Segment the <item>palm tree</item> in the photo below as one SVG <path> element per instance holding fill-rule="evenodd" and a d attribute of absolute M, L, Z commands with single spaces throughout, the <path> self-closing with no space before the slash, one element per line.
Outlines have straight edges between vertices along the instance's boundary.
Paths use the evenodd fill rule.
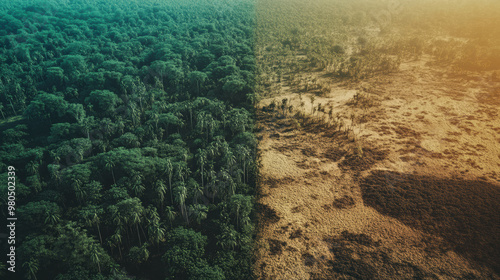
<path fill-rule="evenodd" d="M 183 162 L 179 162 L 176 166 L 177 166 L 176 170 L 176 174 L 177 178 L 181 180 L 183 183 L 185 180 L 185 178 L 183 172 L 184 174 L 185 169 L 187 169 L 187 167 L 182 164 L 181 163 Z"/>
<path fill-rule="evenodd" d="M 132 187 L 131 185 L 132 190 L 136 196 L 140 197 L 144 191 L 145 189 L 145 187 L 142 182 L 143 182 L 144 177 L 143 175 L 139 173 L 135 173 L 132 177 Z"/>
<path fill-rule="evenodd" d="M 91 244 L 89 250 L 90 255 L 92 262 L 97 264 L 98 266 L 99 273 L 101 273 L 100 264 L 100 256 L 101 252 L 99 251 L 99 247 L 95 244 Z"/>
<path fill-rule="evenodd" d="M 160 209 L 163 210 L 163 204 L 165 197 L 166 190 L 166 186 L 164 182 L 161 180 L 157 180 L 154 185 L 154 189 L 156 194 L 157 194 L 158 200 L 160 203 Z"/>
<path fill-rule="evenodd" d="M 151 115 L 151 119 L 155 125 L 155 131 L 159 131 L 158 130 L 159 114 L 156 112 L 155 112 Z"/>
<path fill-rule="evenodd" d="M 106 137 L 112 134 L 113 130 L 113 122 L 108 118 L 106 118 L 101 121 L 101 127 Z"/>
<path fill-rule="evenodd" d="M 187 196 L 187 189 L 184 182 L 181 181 L 176 185 L 175 190 L 175 199 L 176 201 L 179 205 L 181 210 L 181 214 L 186 221 L 187 223 L 188 221 L 188 219 L 186 211 L 185 200 Z"/>
<path fill-rule="evenodd" d="M 83 217 L 87 226 L 91 226 L 96 225 L 97 230 L 99 235 L 100 243 L 102 246 L 102 237 L 100 229 L 100 221 L 99 214 L 102 214 L 103 210 L 94 205 L 85 208 L 81 210 L 81 214 Z"/>
<path fill-rule="evenodd" d="M 149 241 L 153 244 L 157 245 L 157 249 L 159 250 L 159 243 L 165 241 L 165 234 L 166 232 L 164 228 L 157 222 L 153 222 L 149 224 L 148 229 Z"/>
<path fill-rule="evenodd" d="M 171 201 L 172 206 L 173 204 L 172 185 L 172 183 L 173 172 L 174 172 L 173 166 L 170 160 L 171 159 L 167 159 L 166 164 L 166 170 L 164 170 L 168 173 L 169 185 Z"/>
<path fill-rule="evenodd" d="M 225 189 L 225 195 L 226 193 L 227 197 L 230 197 L 235 193 L 236 185 L 233 179 L 229 173 L 225 168 L 221 168 L 221 170 L 218 175 L 219 179 L 219 181 L 222 183 L 218 186 L 220 187 L 224 187 Z"/>
<path fill-rule="evenodd" d="M 239 160 L 241 165 L 242 165 L 243 171 L 243 182 L 247 183 L 246 182 L 247 180 L 246 171 L 246 167 L 249 162 L 250 160 L 251 162 L 250 154 L 250 150 L 244 145 L 237 145 L 238 159 Z"/>
<path fill-rule="evenodd" d="M 189 210 L 190 214 L 195 220 L 198 224 L 201 224 L 201 221 L 207 218 L 207 212 L 208 210 L 206 206 L 204 205 L 199 204 L 189 205 Z"/>
<path fill-rule="evenodd" d="M 95 122 L 95 120 L 93 116 L 85 118 L 84 118 L 82 122 L 82 127 L 84 131 L 87 136 L 87 139 L 90 139 L 90 132 Z"/>
<path fill-rule="evenodd" d="M 105 168 L 111 171 L 112 177 L 113 179 L 113 183 L 116 184 L 116 182 L 113 169 L 115 166 L 115 165 L 114 161 L 110 158 L 106 158 L 105 163 Z"/>
<path fill-rule="evenodd" d="M 311 95 L 310 98 L 312 110 L 312 114 L 314 114 L 314 106 L 315 96 L 313 95 Z"/>
<path fill-rule="evenodd" d="M 78 179 L 73 179 L 73 183 L 72 185 L 75 192 L 76 196 L 79 201 L 81 201 L 85 198 L 86 194 L 86 192 L 84 188 L 82 188 L 83 183 Z"/>
<path fill-rule="evenodd" d="M 44 222 L 45 225 L 49 225 L 54 226 L 60 221 L 60 215 L 57 213 L 46 211 L 45 216 L 46 216 Z"/>
<path fill-rule="evenodd" d="M 4 114 L 3 109 L 4 108 L 3 104 L 0 103 L 0 113 L 1 113 L 4 120 L 6 119 Z"/>
<path fill-rule="evenodd" d="M 198 199 L 203 196 L 204 192 L 204 187 L 196 183 L 195 184 L 190 186 L 194 193 L 194 203 L 196 204 L 198 203 Z"/>
<path fill-rule="evenodd" d="M 165 210 L 165 213 L 166 217 L 169 221 L 171 226 L 172 226 L 172 222 L 175 220 L 176 212 L 174 210 L 173 206 L 167 206 Z"/>
<path fill-rule="evenodd" d="M 224 159 L 226 166 L 226 168 L 231 172 L 229 173 L 234 173 L 232 172 L 235 168 L 236 164 L 236 158 L 231 150 L 228 149 L 227 152 L 225 152 L 223 161 Z"/>
<path fill-rule="evenodd" d="M 241 220 L 242 221 L 244 222 L 241 224 L 245 224 L 249 221 L 248 219 L 248 215 L 250 214 L 252 206 L 251 199 L 250 197 L 244 195 L 238 194 L 236 194 L 231 197 L 229 205 L 231 209 L 231 213 L 235 216 L 236 216 L 237 228 L 239 228 L 239 224 Z"/>
<path fill-rule="evenodd" d="M 132 118 L 133 124 L 134 126 L 137 125 L 140 120 L 141 114 L 140 109 L 139 111 L 135 102 L 131 101 L 132 102 L 129 102 L 129 111 Z"/>
<path fill-rule="evenodd" d="M 112 263 L 109 268 L 113 275 L 113 277 L 114 275 L 117 279 L 118 277 L 119 276 L 121 272 L 120 267 L 118 264 L 114 263 Z"/>
<path fill-rule="evenodd" d="M 211 194 L 209 191 L 209 193 L 212 197 L 212 202 L 214 202 L 217 193 L 218 185 L 218 180 L 217 173 L 213 170 L 213 166 L 211 164 L 209 171 L 207 172 L 207 176 L 209 180 L 209 182 L 208 187 L 210 187 L 211 189 Z M 208 192 L 208 188 L 207 189 Z"/>
<path fill-rule="evenodd" d="M 147 250 L 147 247 L 150 245 L 146 242 L 141 246 L 140 250 L 143 260 L 143 261 L 147 261 L 150 255 L 149 250 Z"/>
<path fill-rule="evenodd" d="M 239 198 L 239 196 L 234 195 L 236 196 L 231 197 L 231 205 L 233 209 L 232 211 L 236 212 L 237 224 L 237 229 L 239 226 L 240 210 L 242 205 L 242 201 Z"/>
<path fill-rule="evenodd" d="M 14 115 L 17 115 L 17 113 L 12 102 L 12 97 L 9 99 L 11 107 L 14 113 Z"/>
<path fill-rule="evenodd" d="M 27 164 L 27 171 L 28 171 L 30 175 L 37 175 L 38 173 L 39 164 L 38 164 L 33 161 L 32 161 Z"/>
<path fill-rule="evenodd" d="M 145 190 L 145 186 L 140 183 L 136 182 L 132 184 L 132 190 L 136 196 L 140 197 Z"/>
<path fill-rule="evenodd" d="M 54 181 L 59 182 L 60 182 L 61 176 L 60 169 L 59 171 L 60 166 L 56 164 L 50 164 L 47 166 L 49 170 L 50 176 Z"/>
<path fill-rule="evenodd" d="M 124 222 L 124 220 L 121 214 L 118 210 L 118 208 L 114 205 L 112 205 L 108 207 L 108 208 L 111 213 L 112 220 L 113 224 L 117 227 L 119 227 L 123 226 Z"/>
<path fill-rule="evenodd" d="M 111 214 L 113 226 L 114 224 L 118 231 L 119 228 L 120 232 L 120 234 L 124 228 L 126 233 L 127 238 L 126 241 L 127 241 L 127 245 L 130 246 L 130 236 L 128 230 L 126 226 L 128 222 L 126 217 L 121 213 L 116 205 L 112 205 L 108 207 L 108 208 Z M 121 241 L 121 233 L 120 235 L 120 243 Z"/>
<path fill-rule="evenodd" d="M 141 239 L 140 236 L 139 228 L 138 227 L 142 220 L 142 212 L 134 211 L 132 214 L 132 218 L 131 223 L 134 224 L 135 224 L 138 237 L 140 245 L 142 245 Z"/>
<path fill-rule="evenodd" d="M 160 217 L 157 211 L 157 208 L 151 205 L 150 205 L 146 208 L 145 213 L 145 215 L 148 222 L 151 223 L 156 223 L 160 222 Z"/>
<path fill-rule="evenodd" d="M 286 98 L 282 99 L 282 101 L 280 107 L 282 110 L 282 114 L 285 115 L 285 111 L 287 107 L 288 100 L 289 99 Z"/>
<path fill-rule="evenodd" d="M 36 274 L 38 271 L 39 267 L 38 262 L 36 259 L 32 258 L 30 258 L 30 260 L 24 263 L 23 266 L 27 271 L 28 274 L 27 275 L 28 279 L 33 279 L 37 280 Z"/>
<path fill-rule="evenodd" d="M 121 120 L 120 116 L 119 119 L 116 121 L 116 125 L 119 131 L 120 131 L 120 135 L 123 135 L 125 126 L 125 123 Z"/>
<path fill-rule="evenodd" d="M 203 132 L 206 126 L 206 115 L 205 111 L 202 111 L 196 115 L 196 118 L 197 122 L 196 126 L 199 130 L 200 133 L 203 134 Z"/>
<path fill-rule="evenodd" d="M 218 124 L 213 118 L 211 115 L 209 113 L 210 117 L 207 123 L 207 142 L 208 140 L 208 135 L 210 135 L 210 137 L 214 137 L 213 136 L 214 131 L 218 128 Z"/>
<path fill-rule="evenodd" d="M 351 124 L 351 128 L 350 128 L 352 131 L 355 124 L 355 120 L 356 116 L 354 112 L 352 112 L 350 116 Z"/>
<path fill-rule="evenodd" d="M 225 250 L 229 250 L 229 249 L 233 250 L 238 243 L 237 242 L 237 233 L 234 229 L 230 228 L 225 228 L 227 229 L 224 229 L 222 234 L 218 236 L 218 238 L 217 245 L 222 247 Z"/>
<path fill-rule="evenodd" d="M 113 235 L 111 235 L 109 243 L 111 246 L 112 247 L 118 247 L 120 256 L 120 259 L 122 259 L 122 255 L 121 248 L 122 238 L 121 229 L 122 228 L 118 227 Z"/>
<path fill-rule="evenodd" d="M 206 159 L 206 153 L 204 150 L 200 149 L 198 149 L 198 155 L 197 153 L 198 162 L 199 166 L 200 164 L 201 174 L 202 188 L 204 185 L 204 166 Z"/>

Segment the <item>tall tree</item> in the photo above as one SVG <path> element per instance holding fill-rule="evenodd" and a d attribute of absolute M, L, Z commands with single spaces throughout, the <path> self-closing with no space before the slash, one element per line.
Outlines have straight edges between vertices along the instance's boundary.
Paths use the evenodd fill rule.
<path fill-rule="evenodd" d="M 91 259 L 94 264 L 97 264 L 99 273 L 101 273 L 100 261 L 101 253 L 99 250 L 99 247 L 95 244 L 91 244 L 89 250 L 90 255 Z"/>
<path fill-rule="evenodd" d="M 122 252 L 121 248 L 122 240 L 122 232 L 121 227 L 117 227 L 117 228 L 114 234 L 110 236 L 108 243 L 109 244 L 111 248 L 116 247 L 118 247 L 120 256 L 120 259 L 122 259 Z"/>
<path fill-rule="evenodd" d="M 102 245 L 102 237 L 100 227 L 100 216 L 104 213 L 103 209 L 98 206 L 94 205 L 89 205 L 80 210 L 80 215 L 85 222 L 86 226 L 93 226 L 95 225 L 99 235 L 100 244 Z"/>
<path fill-rule="evenodd" d="M 165 241 L 165 235 L 166 231 L 161 225 L 159 222 L 153 222 L 148 225 L 148 231 L 149 241 L 154 245 L 159 245 L 160 242 Z"/>
<path fill-rule="evenodd" d="M 189 206 L 189 213 L 198 224 L 201 224 L 201 221 L 207 218 L 207 214 L 208 210 L 207 206 L 199 204 L 194 204 Z"/>
<path fill-rule="evenodd" d="M 167 206 L 165 209 L 165 214 L 167 219 L 170 223 L 170 226 L 172 226 L 172 224 L 175 219 L 176 214 L 177 214 L 174 210 L 173 206 Z"/>
<path fill-rule="evenodd" d="M 113 182 L 116 186 L 116 181 L 114 173 L 115 162 L 114 161 L 111 157 L 107 157 L 106 159 L 105 157 L 105 168 L 110 171 L 112 176 Z"/>
<path fill-rule="evenodd" d="M 198 149 L 197 156 L 197 160 L 200 167 L 201 182 L 202 182 L 201 186 L 204 187 L 204 167 L 206 160 L 206 153 L 204 150 L 200 149 Z"/>
<path fill-rule="evenodd" d="M 165 184 L 163 180 L 157 180 L 154 184 L 154 191 L 157 197 L 157 201 L 158 201 L 160 205 L 160 209 L 163 210 L 163 205 L 165 198 L 165 194 L 167 190 L 166 184 Z"/>
<path fill-rule="evenodd" d="M 165 172 L 166 172 L 168 176 L 169 187 L 170 193 L 171 203 L 173 206 L 173 202 L 172 185 L 172 178 L 174 173 L 174 169 L 172 163 L 170 159 L 167 159 L 166 165 L 166 169 Z"/>
<path fill-rule="evenodd" d="M 186 209 L 186 203 L 185 205 L 187 194 L 187 189 L 185 183 L 182 181 L 178 181 L 175 186 L 174 189 L 175 200 L 179 205 L 180 211 L 181 209 L 181 214 L 186 222 L 187 223 L 189 223 L 189 221 Z"/>
<path fill-rule="evenodd" d="M 39 269 L 39 265 L 37 260 L 33 258 L 30 258 L 30 260 L 24 263 L 23 264 L 23 268 L 25 268 L 27 273 L 26 277 L 29 279 L 33 279 L 37 280 L 36 273 L 37 273 Z"/>
<path fill-rule="evenodd" d="M 241 223 L 246 224 L 250 223 L 250 219 L 249 216 L 252 210 L 253 205 L 251 197 L 239 194 L 236 194 L 231 197 L 229 202 L 230 210 L 232 214 L 236 219 L 236 227 L 239 228 Z"/>

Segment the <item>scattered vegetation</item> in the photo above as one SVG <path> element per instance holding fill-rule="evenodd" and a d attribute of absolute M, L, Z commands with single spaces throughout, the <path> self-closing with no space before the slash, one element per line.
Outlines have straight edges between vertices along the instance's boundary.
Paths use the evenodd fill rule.
<path fill-rule="evenodd" d="M 363 0 L 350 1 L 344 0 L 331 1 L 321 0 L 312 3 L 295 0 L 257 1 L 256 47 L 258 96 L 277 96 L 282 92 L 284 86 L 289 86 L 296 92 L 307 92 L 323 95 L 331 91 L 332 77 L 337 82 L 343 80 L 354 82 L 377 75 L 388 74 L 398 70 L 402 61 L 419 59 L 424 55 L 430 56 L 435 63 L 445 66 L 452 65 L 457 72 L 500 70 L 499 41 L 500 35 L 498 29 L 493 27 L 500 24 L 499 3 L 489 0 L 479 1 L 396 1 L 392 2 Z"/>
<path fill-rule="evenodd" d="M 338 237 L 327 237 L 324 241 L 328 243 L 330 250 L 334 257 L 334 261 L 328 261 L 328 268 L 326 273 L 322 275 L 315 275 L 314 279 L 334 278 L 343 279 L 385 279 L 390 278 L 413 279 L 435 279 L 439 278 L 435 274 L 427 272 L 422 268 L 407 262 L 402 262 L 390 256 L 390 250 L 382 247 L 380 241 L 373 240 L 370 236 L 363 234 L 358 234 L 346 231 L 343 231 Z M 470 279 L 476 279 L 474 276 Z"/>
<path fill-rule="evenodd" d="M 450 82 L 449 77 L 478 81 L 483 80 L 493 88 L 488 93 L 478 94 L 478 101 L 491 105 L 496 104 L 496 81 L 500 69 L 499 48 L 500 3 L 491 0 L 477 1 L 458 0 L 444 1 L 394 1 L 344 0 L 328 1 L 269 0 L 257 2 L 256 49 L 257 68 L 256 73 L 256 97 L 270 100 L 257 115 L 269 129 L 271 138 L 300 138 L 303 142 L 305 131 L 314 133 L 311 137 L 324 137 L 339 146 L 329 148 L 322 156 L 338 163 L 342 173 L 357 176 L 363 171 L 369 170 L 378 162 L 386 158 L 389 152 L 376 147 L 375 143 L 364 143 L 369 136 L 362 133 L 364 123 L 381 117 L 376 108 L 382 101 L 378 95 L 384 95 L 390 100 L 390 94 L 380 92 L 381 83 L 391 83 L 392 75 L 404 62 L 405 72 L 394 77 L 426 82 L 440 78 L 412 74 L 410 66 L 424 69 L 430 66 Z M 431 250 L 456 250 L 473 262 L 477 261 L 498 271 L 496 263 L 499 241 L 494 232 L 498 230 L 498 206 L 492 204 L 496 199 L 498 187 L 478 182 L 420 177 L 413 175 L 395 183 L 382 184 L 382 174 L 376 173 L 364 180 L 362 187 L 365 204 L 373 207 L 383 214 L 398 218 L 408 225 L 418 228 L 430 235 L 442 237 L 446 241 Z M 436 279 L 448 273 L 444 267 L 441 271 L 390 258 L 392 254 L 382 249 L 371 250 L 375 242 L 367 236 L 343 232 L 335 241 L 343 244 L 338 248 L 333 246 L 334 259 L 329 265 L 329 275 L 318 265 L 321 256 L 311 255 L 308 249 L 297 254 L 296 259 L 302 257 L 306 267 L 302 271 L 322 271 L 311 275 L 313 279 L 386 279 L 393 278 Z M 402 123 L 393 122 L 396 137 L 418 147 L 423 134 Z M 356 90 L 355 96 L 344 104 L 333 105 L 323 101 L 341 93 L 336 88 Z M 352 197 L 346 195 L 321 206 L 326 210 L 351 208 L 355 203 Z M 284 144 L 273 148 L 279 152 L 299 149 L 305 157 L 318 157 L 316 150 L 302 145 Z M 282 270 L 284 261 L 274 259 L 272 270 L 268 267 L 266 272 L 273 271 L 275 278 Z M 460 275 L 458 271 L 449 278 L 476 279 L 473 273 Z M 411 148 L 394 151 L 398 153 L 416 152 Z M 299 163 L 298 167 L 309 169 L 315 166 Z M 298 206 L 291 209 L 292 213 L 301 212 Z M 469 164 L 476 169 L 480 167 L 471 160 Z M 479 268 L 487 275 L 492 270 Z M 432 157 L 437 157 L 439 153 L 428 153 Z M 378 84 L 372 87 L 365 80 Z M 296 134 L 290 134 L 288 130 L 297 130 Z"/>

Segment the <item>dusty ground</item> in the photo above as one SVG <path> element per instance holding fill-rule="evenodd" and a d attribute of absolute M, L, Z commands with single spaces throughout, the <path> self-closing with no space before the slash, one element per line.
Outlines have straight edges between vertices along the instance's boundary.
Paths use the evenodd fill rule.
<path fill-rule="evenodd" d="M 257 241 L 255 270 L 259 279 L 500 279 L 496 262 L 493 258 L 498 257 L 499 239 L 495 237 L 482 239 L 473 248 L 470 255 L 463 244 L 485 235 L 474 224 L 491 225 L 486 227 L 489 234 L 500 233 L 500 192 L 500 78 L 493 72 L 474 74 L 459 73 L 430 64 L 430 58 L 424 57 L 416 61 L 404 62 L 397 74 L 369 79 L 354 85 L 335 84 L 330 94 L 314 97 L 314 106 L 321 104 L 324 112 L 316 112 L 311 105 L 311 93 L 305 92 L 299 94 L 295 88 L 285 86 L 282 96 L 274 98 L 279 104 L 285 97 L 293 107 L 292 112 L 261 110 L 259 114 L 261 175 L 259 202 L 260 220 Z M 370 191 L 377 193 L 379 188 L 394 187 L 394 193 L 399 193 L 407 179 L 417 180 L 413 176 L 423 176 L 422 190 L 440 190 L 423 185 L 455 178 L 457 192 L 476 199 L 465 205 L 472 207 L 477 203 L 489 205 L 483 212 L 458 206 L 462 197 L 454 197 L 453 188 L 442 194 L 427 194 L 431 205 L 421 205 L 418 199 L 392 196 L 394 200 L 386 203 L 370 197 Z M 469 224 L 467 219 L 452 223 L 440 214 L 443 207 L 455 210 L 467 217 L 470 212 L 475 221 Z M 394 171 L 396 175 L 386 176 L 380 185 L 370 185 L 369 175 L 384 171 Z M 467 190 L 466 180 L 478 183 L 479 188 Z M 260 102 L 259 107 L 267 106 L 273 100 L 265 99 Z M 425 206 L 427 215 L 411 209 Z M 335 121 L 345 124 L 339 129 L 332 126 Z M 305 117 L 292 117 L 299 110 Z M 488 194 L 484 196 L 481 189 L 484 184 Z M 461 238 L 453 238 L 455 232 Z"/>

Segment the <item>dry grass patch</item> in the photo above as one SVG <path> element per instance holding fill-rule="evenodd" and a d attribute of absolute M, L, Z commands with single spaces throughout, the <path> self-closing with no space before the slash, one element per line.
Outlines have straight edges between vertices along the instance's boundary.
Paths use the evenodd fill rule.
<path fill-rule="evenodd" d="M 455 251 L 472 261 L 486 265 L 500 273 L 500 266 L 498 262 L 500 258 L 500 195 L 500 186 L 480 180 L 445 179 L 384 171 L 375 171 L 361 182 L 362 195 L 365 204 L 375 208 L 379 212 L 396 218 L 406 224 L 431 234 L 435 234 L 443 238 L 446 244 Z"/>

